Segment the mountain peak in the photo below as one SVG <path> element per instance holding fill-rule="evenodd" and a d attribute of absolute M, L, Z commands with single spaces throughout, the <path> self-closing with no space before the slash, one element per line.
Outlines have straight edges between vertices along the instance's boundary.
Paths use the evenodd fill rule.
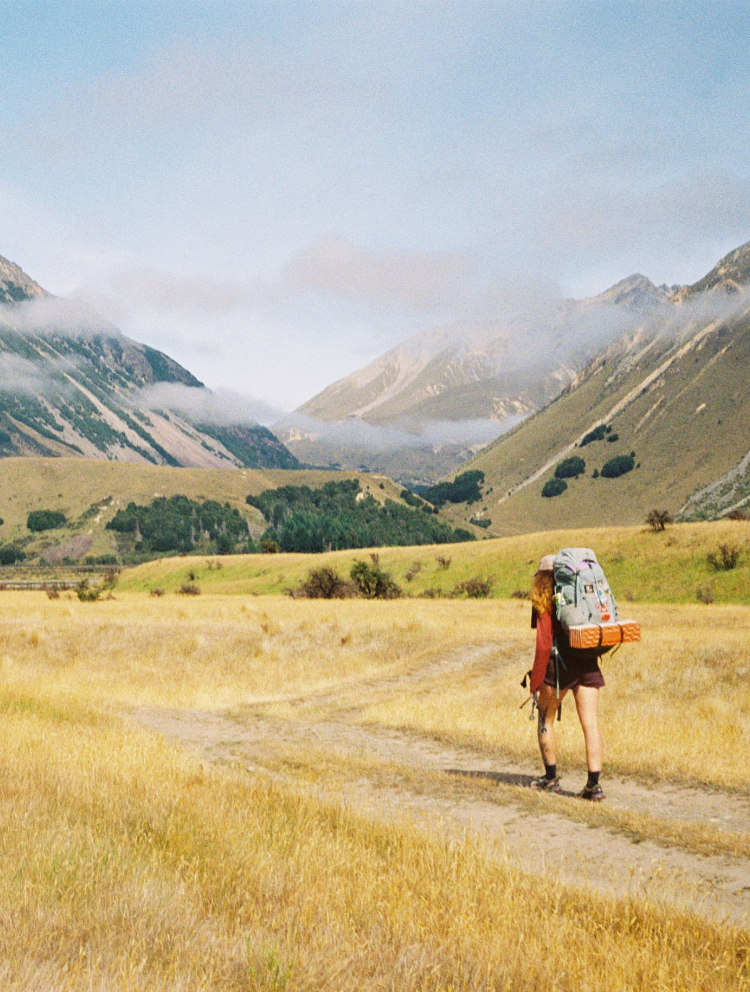
<path fill-rule="evenodd" d="M 698 293 L 716 290 L 731 293 L 742 287 L 750 285 L 750 242 L 747 242 L 724 256 L 709 273 L 693 285 L 679 288 L 676 295 L 681 300 Z"/>
<path fill-rule="evenodd" d="M 665 288 L 655 286 L 651 280 L 638 272 L 626 278 L 621 280 L 605 291 L 587 301 L 599 305 L 617 306 L 627 311 L 637 313 L 646 312 L 667 301 L 669 295 Z"/>
<path fill-rule="evenodd" d="M 0 256 L 0 303 L 14 303 L 50 295 L 43 288 L 23 272 L 20 266 Z"/>

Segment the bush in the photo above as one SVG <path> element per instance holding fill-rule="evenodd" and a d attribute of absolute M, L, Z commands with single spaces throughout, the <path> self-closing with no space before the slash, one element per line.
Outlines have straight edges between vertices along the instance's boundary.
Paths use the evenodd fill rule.
<path fill-rule="evenodd" d="M 27 527 L 30 531 L 37 532 L 64 527 L 66 524 L 66 519 L 65 514 L 60 511 L 44 510 L 39 510 L 30 512 L 27 518 Z"/>
<path fill-rule="evenodd" d="M 530 592 L 527 590 L 515 589 L 511 594 L 511 598 L 515 599 L 526 600 L 530 599 Z"/>
<path fill-rule="evenodd" d="M 601 476 L 605 478 L 617 478 L 633 470 L 635 463 L 633 455 L 619 455 L 605 463 L 601 471 Z"/>
<path fill-rule="evenodd" d="M 183 595 L 188 595 L 195 596 L 200 595 L 201 591 L 200 587 L 194 583 L 186 582 L 179 587 L 178 592 Z"/>
<path fill-rule="evenodd" d="M 726 571 L 733 570 L 737 565 L 741 556 L 741 550 L 737 545 L 720 544 L 716 552 L 710 552 L 707 556 L 707 561 L 714 569 Z"/>
<path fill-rule="evenodd" d="M 586 463 L 584 459 L 577 456 L 574 456 L 563 460 L 556 468 L 554 475 L 558 479 L 576 478 L 585 472 Z"/>
<path fill-rule="evenodd" d="M 415 508 L 420 508 L 424 506 L 423 500 L 407 489 L 403 489 L 400 494 L 400 498 L 408 505 Z"/>
<path fill-rule="evenodd" d="M 652 509 L 646 517 L 646 522 L 654 532 L 660 532 L 665 530 L 667 525 L 673 523 L 673 518 L 668 510 L 662 510 Z"/>
<path fill-rule="evenodd" d="M 100 587 L 96 586 L 90 586 L 87 580 L 82 580 L 76 587 L 76 593 L 79 601 L 86 602 L 93 602 L 98 600 L 102 591 Z"/>
<path fill-rule="evenodd" d="M 698 601 L 706 605 L 710 605 L 715 601 L 710 587 L 699 587 L 696 591 L 696 597 Z"/>
<path fill-rule="evenodd" d="M 405 578 L 407 582 L 411 582 L 415 577 L 422 569 L 422 562 L 417 560 L 413 562 L 411 566 L 405 573 Z"/>
<path fill-rule="evenodd" d="M 731 511 L 727 514 L 727 519 L 734 521 L 746 521 L 750 518 L 746 512 L 739 508 Z"/>
<path fill-rule="evenodd" d="M 551 498 L 562 494 L 568 487 L 566 482 L 562 479 L 556 478 L 552 478 L 545 483 L 541 495 L 546 498 Z"/>
<path fill-rule="evenodd" d="M 452 559 L 448 558 L 443 555 L 439 555 L 435 557 L 438 567 L 442 570 L 446 570 L 450 567 Z"/>
<path fill-rule="evenodd" d="M 322 566 L 310 571 L 306 579 L 297 589 L 292 591 L 292 597 L 297 598 L 304 598 L 341 599 L 356 596 L 358 591 L 354 584 L 343 579 L 329 566 Z"/>
<path fill-rule="evenodd" d="M 398 598 L 403 595 L 402 591 L 389 574 L 383 570 L 375 562 L 371 565 L 364 561 L 358 559 L 353 565 L 350 572 L 350 576 L 360 595 L 368 599 L 389 599 Z"/>
<path fill-rule="evenodd" d="M 605 435 L 611 431 L 611 426 L 607 427 L 604 425 L 600 425 L 585 435 L 581 441 L 579 447 L 585 446 L 593 442 L 604 439 Z"/>
<path fill-rule="evenodd" d="M 488 598 L 492 587 L 492 579 L 482 579 L 478 577 L 474 577 L 455 585 L 451 595 L 454 597 L 465 595 L 470 598 Z"/>
<path fill-rule="evenodd" d="M 24 560 L 26 556 L 21 548 L 14 544 L 6 544 L 0 548 L 0 565 L 11 565 Z"/>
<path fill-rule="evenodd" d="M 153 597 L 159 598 L 165 595 L 165 589 L 158 587 L 150 589 L 150 595 Z"/>
<path fill-rule="evenodd" d="M 475 526 L 485 529 L 491 526 L 491 518 L 471 518 L 469 522 Z"/>
<path fill-rule="evenodd" d="M 614 433 L 607 436 L 606 440 L 609 442 L 615 442 L 619 440 L 619 435 L 618 433 Z"/>
<path fill-rule="evenodd" d="M 48 600 L 55 600 L 60 598 L 59 592 L 57 588 L 53 586 L 47 586 L 45 590 Z"/>
<path fill-rule="evenodd" d="M 480 487 L 484 482 L 485 477 L 483 472 L 479 470 L 470 470 L 456 476 L 453 482 L 442 482 L 421 491 L 422 497 L 429 502 L 438 507 L 443 505 L 447 502 L 458 503 L 465 502 L 469 504 L 479 501 L 481 497 Z"/>

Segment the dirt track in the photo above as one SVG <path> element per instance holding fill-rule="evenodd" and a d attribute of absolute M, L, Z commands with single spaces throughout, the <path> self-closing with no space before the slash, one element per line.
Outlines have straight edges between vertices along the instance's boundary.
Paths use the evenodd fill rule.
<path fill-rule="evenodd" d="M 146 726 L 199 752 L 207 761 L 240 762 L 250 774 L 270 774 L 298 787 L 344 801 L 353 808 L 378 817 L 407 815 L 428 829 L 453 831 L 471 828 L 499 841 L 512 862 L 525 869 L 548 871 L 566 881 L 618 895 L 636 894 L 697 911 L 712 918 L 750 926 L 750 861 L 741 856 L 696 853 L 673 838 L 667 842 L 641 838 L 610 823 L 591 825 L 573 791 L 583 784 L 568 777 L 563 796 L 533 798 L 526 787 L 538 768 L 530 761 L 526 765 L 409 733 L 357 725 L 338 697 L 339 706 L 326 713 L 326 697 L 317 697 L 314 715 L 300 700 L 299 710 L 289 720 L 271 716 L 264 701 L 232 711 L 133 709 L 130 715 Z M 607 806 L 616 812 L 641 814 L 674 825 L 697 825 L 721 830 L 723 836 L 750 835 L 750 799 L 735 794 L 664 784 L 649 786 L 633 780 L 606 777 Z M 373 695 L 392 693 L 401 681 L 436 677 L 435 664 L 426 671 L 379 682 L 372 687 Z M 457 659 L 444 658 L 440 670 L 455 666 Z"/>

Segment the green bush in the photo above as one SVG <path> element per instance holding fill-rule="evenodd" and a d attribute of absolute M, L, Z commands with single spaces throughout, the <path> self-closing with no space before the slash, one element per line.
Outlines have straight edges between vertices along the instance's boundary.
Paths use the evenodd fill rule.
<path fill-rule="evenodd" d="M 587 445 L 593 442 L 603 440 L 607 433 L 611 432 L 611 426 L 600 425 L 586 434 L 581 441 L 579 446 L 582 447 Z"/>
<path fill-rule="evenodd" d="M 601 476 L 605 478 L 617 478 L 633 470 L 635 463 L 633 455 L 619 455 L 605 463 L 601 471 Z"/>
<path fill-rule="evenodd" d="M 24 560 L 26 556 L 22 549 L 14 544 L 7 544 L 0 547 L 0 565 L 11 565 Z"/>
<path fill-rule="evenodd" d="M 352 566 L 350 576 L 360 595 L 368 599 L 391 599 L 398 598 L 403 595 L 401 588 L 395 583 L 390 574 L 385 572 L 376 561 L 371 565 L 361 560 L 356 560 Z"/>
<path fill-rule="evenodd" d="M 554 475 L 558 479 L 576 478 L 585 472 L 586 463 L 584 459 L 578 456 L 574 456 L 563 460 L 556 468 Z"/>
<path fill-rule="evenodd" d="M 562 494 L 568 487 L 566 482 L 562 479 L 556 478 L 552 478 L 545 483 L 541 495 L 546 498 L 551 498 Z"/>
<path fill-rule="evenodd" d="M 27 527 L 30 531 L 37 532 L 64 527 L 66 524 L 66 519 L 65 514 L 60 511 L 46 510 L 39 510 L 30 512 L 27 518 Z"/>
<path fill-rule="evenodd" d="M 421 491 L 420 495 L 435 506 L 441 506 L 448 502 L 469 504 L 479 501 L 481 497 L 480 487 L 484 482 L 485 477 L 483 472 L 479 470 L 470 470 L 456 476 L 453 482 L 442 482 Z"/>

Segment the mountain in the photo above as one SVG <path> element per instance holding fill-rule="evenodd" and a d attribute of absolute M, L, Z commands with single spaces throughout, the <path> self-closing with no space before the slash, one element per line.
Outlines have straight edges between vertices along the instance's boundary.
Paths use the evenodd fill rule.
<path fill-rule="evenodd" d="M 202 383 L 169 356 L 130 339 L 100 317 L 50 295 L 13 263 L 0 257 L 0 458 L 14 455 L 55 457 L 76 455 L 91 458 L 193 467 L 298 467 L 298 461 L 268 429 L 254 424 L 193 423 L 185 416 L 168 409 L 153 409 L 142 390 L 166 383 L 188 390 L 208 394 Z"/>
<path fill-rule="evenodd" d="M 674 291 L 668 306 L 658 308 L 602 350 L 551 403 L 474 457 L 464 468 L 485 472 L 482 504 L 452 509 L 455 519 L 481 518 L 492 521 L 485 533 L 501 534 L 579 526 L 640 523 L 652 508 L 665 509 L 681 520 L 713 518 L 750 503 L 750 242 L 727 255 L 702 280 Z M 557 496 L 541 496 L 546 483 L 565 472 L 570 458 L 584 459 L 585 471 L 577 478 L 564 478 L 567 488 Z M 617 458 L 625 473 L 608 478 L 603 466 Z"/>
<path fill-rule="evenodd" d="M 657 286 L 638 273 L 593 298 L 582 300 L 526 300 L 495 319 L 447 324 L 417 334 L 358 371 L 327 387 L 297 410 L 296 416 L 276 426 L 291 451 L 308 461 L 335 459 L 347 467 L 368 459 L 366 450 L 342 429 L 338 440 L 327 424 L 361 421 L 367 424 L 411 431 L 414 437 L 398 451 L 391 446 L 386 467 L 375 439 L 369 458 L 381 469 L 405 481 L 418 458 L 432 467 L 431 482 L 491 440 L 485 433 L 461 444 L 435 443 L 428 426 L 487 420 L 496 423 L 495 436 L 547 404 L 575 380 L 578 374 L 612 337 L 636 325 L 640 319 L 669 307 L 670 288 Z M 424 444 L 419 444 L 419 434 L 426 435 Z"/>

